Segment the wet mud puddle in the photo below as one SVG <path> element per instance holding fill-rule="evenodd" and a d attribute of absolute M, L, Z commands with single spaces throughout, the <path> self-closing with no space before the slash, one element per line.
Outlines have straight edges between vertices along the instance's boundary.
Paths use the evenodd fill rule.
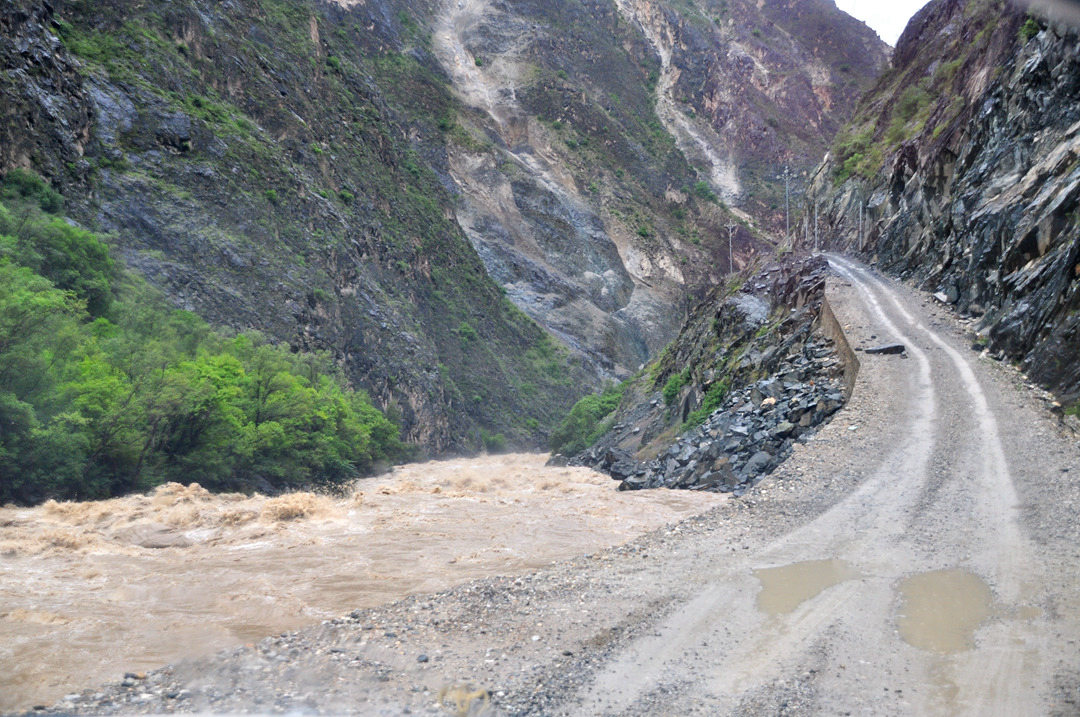
<path fill-rule="evenodd" d="M 360 481 L 344 499 L 302 492 L 273 498 L 210 494 L 197 486 L 165 485 L 147 495 L 90 503 L 49 503 L 33 509 L 0 508 L 0 712 L 31 708 L 97 684 L 119 680 L 126 671 L 148 670 L 179 659 L 210 653 L 416 593 L 439 591 L 479 577 L 526 572 L 559 560 L 622 543 L 648 531 L 704 511 L 725 500 L 721 495 L 671 491 L 618 493 L 610 478 L 583 468 L 546 468 L 544 455 L 513 455 L 406 466 L 383 478 Z"/>
<path fill-rule="evenodd" d="M 954 654 L 975 648 L 975 632 L 995 613 L 993 593 L 983 579 L 973 573 L 962 570 L 942 570 L 915 575 L 904 580 L 899 589 L 901 603 L 897 617 L 897 628 L 904 641 L 913 646 L 931 652 L 943 654 Z"/>
<path fill-rule="evenodd" d="M 792 613 L 803 603 L 815 597 L 827 589 L 844 582 L 861 577 L 859 573 L 843 560 L 821 560 L 802 562 L 778 567 L 759 569 L 754 572 L 762 586 L 757 598 L 757 607 L 761 612 L 771 615 L 780 615 Z"/>
<path fill-rule="evenodd" d="M 1029 606 L 1010 611 L 996 604 L 991 589 L 980 576 L 965 570 L 953 569 L 928 572 L 908 577 L 901 582 L 897 591 L 900 603 L 896 617 L 896 625 L 901 638 L 910 645 L 926 651 L 945 655 L 963 652 L 974 648 L 976 632 L 991 618 L 999 617 L 1029 620 L 1041 616 L 1041 610 Z M 781 615 L 793 613 L 799 606 L 830 588 L 863 576 L 844 560 L 818 560 L 755 570 L 754 574 L 762 584 L 757 599 L 757 608 L 767 615 Z"/>

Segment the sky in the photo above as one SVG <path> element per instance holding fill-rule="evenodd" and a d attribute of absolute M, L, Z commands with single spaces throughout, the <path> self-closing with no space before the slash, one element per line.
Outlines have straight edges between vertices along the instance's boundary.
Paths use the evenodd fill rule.
<path fill-rule="evenodd" d="M 928 0 L 836 0 L 838 6 L 844 11 L 868 24 L 889 45 L 894 46 L 911 17 L 926 4 Z"/>

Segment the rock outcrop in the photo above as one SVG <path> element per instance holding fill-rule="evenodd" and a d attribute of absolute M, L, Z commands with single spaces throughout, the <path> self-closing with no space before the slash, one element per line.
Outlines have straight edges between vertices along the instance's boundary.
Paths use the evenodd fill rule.
<path fill-rule="evenodd" d="M 962 314 L 977 318 L 982 345 L 995 355 L 1019 362 L 1028 375 L 1073 404 L 1080 398 L 1080 240 L 1080 36 L 1075 29 L 1005 3 L 936 0 L 915 17 L 897 47 L 895 67 L 861 103 L 856 118 L 819 171 L 807 207 L 809 240 L 815 203 L 819 209 L 822 246 L 862 253 L 885 268 L 931 291 Z"/>
<path fill-rule="evenodd" d="M 760 3 L 738 0 L 718 8 L 706 3 L 674 3 L 649 0 L 580 0 L 562 3 L 480 0 L 446 0 L 438 9 L 432 46 L 463 103 L 474 111 L 464 120 L 481 142 L 453 142 L 450 153 L 451 173 L 464 198 L 457 216 L 489 270 L 520 308 L 566 341 L 606 375 L 624 378 L 673 339 L 691 297 L 698 300 L 734 266 L 745 266 L 752 253 L 770 251 L 752 224 L 768 232 L 783 228 L 784 186 L 779 174 L 786 163 L 797 176 L 812 168 L 855 102 L 886 64 L 885 45 L 866 27 L 838 10 L 830 0 Z M 737 219 L 744 222 L 730 248 L 726 226 Z"/>
<path fill-rule="evenodd" d="M 845 404 L 851 383 L 844 380 L 846 352 L 838 352 L 822 326 L 826 264 L 822 259 L 801 258 L 774 265 L 749 279 L 739 291 L 719 290 L 695 310 L 685 328 L 656 367 L 629 385 L 611 421 L 612 425 L 593 447 L 569 461 L 594 467 L 621 481 L 621 490 L 664 487 L 733 492 L 739 495 L 790 455 L 794 442 L 804 439 Z"/>

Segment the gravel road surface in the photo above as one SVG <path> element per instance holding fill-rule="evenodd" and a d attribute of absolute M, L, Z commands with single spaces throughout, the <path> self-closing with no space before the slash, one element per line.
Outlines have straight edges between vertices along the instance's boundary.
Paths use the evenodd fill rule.
<path fill-rule="evenodd" d="M 1080 453 L 1076 437 L 1049 412 L 1046 397 L 1013 368 L 973 351 L 966 327 L 930 297 L 878 275 L 853 260 L 836 256 L 828 297 L 853 346 L 863 349 L 898 341 L 907 348 L 901 355 L 866 355 L 849 407 L 743 498 L 616 548 L 560 563 L 526 577 L 483 579 L 453 590 L 363 611 L 207 659 L 181 663 L 70 699 L 54 711 L 146 713 L 184 711 L 397 714 L 630 715 L 678 714 L 1029 715 L 1080 714 L 1080 520 Z"/>

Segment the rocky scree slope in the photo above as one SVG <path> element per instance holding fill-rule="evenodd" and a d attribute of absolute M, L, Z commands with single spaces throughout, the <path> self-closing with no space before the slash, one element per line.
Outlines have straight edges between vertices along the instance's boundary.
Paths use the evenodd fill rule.
<path fill-rule="evenodd" d="M 888 48 L 868 26 L 840 11 L 832 0 L 687 0 L 665 3 L 648 0 L 617 0 L 625 21 L 642 29 L 661 62 L 657 96 L 657 111 L 685 154 L 707 176 L 724 198 L 778 233 L 784 228 L 784 183 L 779 175 L 786 164 L 793 170 L 797 182 L 817 165 L 821 154 L 850 115 L 853 105 L 888 65 Z"/>
<path fill-rule="evenodd" d="M 417 22 L 390 2 L 370 2 L 345 8 L 323 3 L 256 0 L 229 3 L 57 2 L 2 1 L 0 7 L 3 119 L 0 123 L 0 173 L 19 166 L 43 173 L 68 199 L 68 209 L 81 223 L 112 236 L 116 254 L 165 292 L 174 303 L 225 327 L 256 328 L 298 349 L 327 349 L 388 414 L 401 420 L 406 438 L 435 452 L 542 441 L 548 427 L 592 378 L 561 346 L 512 304 L 489 276 L 455 220 L 455 196 L 445 147 L 459 108 Z"/>
<path fill-rule="evenodd" d="M 837 10 L 833 2 L 641 2 L 596 0 L 544 3 L 503 0 L 450 0 L 433 6 L 433 48 L 463 104 L 473 110 L 462 119 L 475 141 L 450 144 L 451 173 L 463 196 L 457 216 L 489 270 L 524 311 L 557 334 L 606 374 L 624 377 L 670 342 L 687 309 L 728 271 L 769 246 L 754 241 L 753 215 L 767 231 L 783 225 L 783 185 L 778 176 L 785 162 L 802 171 L 813 167 L 860 94 L 886 64 L 885 47 L 867 27 Z M 729 257 L 727 223 L 741 222 Z"/>
<path fill-rule="evenodd" d="M 777 467 L 790 453 L 795 442 L 804 439 L 845 404 L 851 383 L 845 380 L 845 357 L 855 360 L 851 351 L 837 351 L 833 340 L 844 341 L 842 334 L 822 325 L 828 318 L 824 295 L 827 265 L 823 259 L 804 257 L 775 264 L 750 277 L 741 288 L 721 288 L 696 308 L 679 337 L 652 368 L 624 387 L 621 402 L 606 420 L 607 429 L 593 447 L 568 462 L 594 467 L 621 481 L 620 490 L 666 487 L 741 493 Z"/>
<path fill-rule="evenodd" d="M 886 268 L 933 292 L 961 313 L 977 318 L 980 337 L 975 346 L 1021 363 L 1026 373 L 1074 406 L 1080 397 L 1080 240 L 1080 37 L 1075 29 L 1002 2 L 935 0 L 913 19 L 896 49 L 895 66 L 861 102 L 852 125 L 844 130 L 816 177 L 808 199 L 808 215 L 820 207 L 823 245 L 862 253 Z M 865 207 L 861 229 L 860 206 Z"/>

